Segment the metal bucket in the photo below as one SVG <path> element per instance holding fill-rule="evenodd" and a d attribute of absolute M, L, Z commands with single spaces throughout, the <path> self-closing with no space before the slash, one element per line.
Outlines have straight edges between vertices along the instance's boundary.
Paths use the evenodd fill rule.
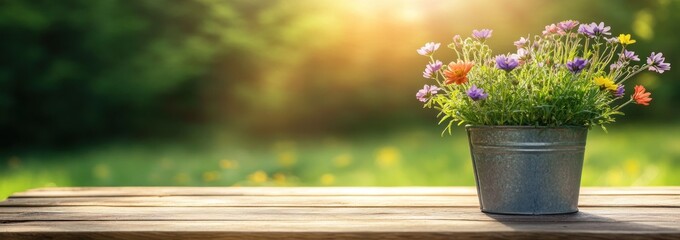
<path fill-rule="evenodd" d="M 518 126 L 474 126 L 468 125 L 466 128 L 468 135 L 479 199 L 482 212 L 508 214 L 536 215 L 573 213 L 577 212 L 580 183 L 587 132 L 587 127 L 540 127 Z"/>

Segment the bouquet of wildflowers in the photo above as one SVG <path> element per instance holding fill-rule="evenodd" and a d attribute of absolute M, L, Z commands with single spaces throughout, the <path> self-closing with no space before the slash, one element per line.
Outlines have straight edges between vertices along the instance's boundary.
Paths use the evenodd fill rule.
<path fill-rule="evenodd" d="M 425 107 L 439 109 L 440 123 L 449 123 L 444 131 L 451 131 L 452 124 L 536 126 L 602 126 L 615 121 L 614 115 L 622 115 L 621 108 L 631 103 L 647 106 L 652 99 L 644 87 L 639 85 L 635 86 L 630 97 L 626 97 L 626 80 L 645 70 L 661 73 L 670 69 L 670 64 L 666 63 L 662 53 L 653 52 L 641 65 L 639 56 L 628 47 L 636 42 L 629 33 L 611 37 L 610 27 L 602 23 L 580 24 L 576 21 L 569 20 L 546 26 L 541 35 L 523 37 L 514 42 L 518 52 L 494 56 L 485 41 L 492 36 L 492 29 L 473 30 L 471 37 L 466 38 L 456 35 L 448 46 L 458 58 L 446 65 L 434 58 L 433 53 L 440 47 L 440 43 L 431 42 L 417 50 L 418 54 L 431 58 L 423 73 L 424 78 L 432 80 L 436 84 L 426 85 L 416 95 L 417 99 L 425 103 Z"/>

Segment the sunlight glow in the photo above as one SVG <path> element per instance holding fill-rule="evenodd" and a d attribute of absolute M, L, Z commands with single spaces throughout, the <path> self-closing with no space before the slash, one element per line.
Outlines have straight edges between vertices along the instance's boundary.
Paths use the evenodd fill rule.
<path fill-rule="evenodd" d="M 422 20 L 423 18 L 423 13 L 417 9 L 413 8 L 403 8 L 400 15 L 401 19 L 407 22 L 417 22 Z"/>
<path fill-rule="evenodd" d="M 338 3 L 352 12 L 359 14 L 362 17 L 385 17 L 381 14 L 387 13 L 389 17 L 406 22 L 414 23 L 424 20 L 425 15 L 422 1 L 410 0 L 399 0 L 389 1 L 379 0 L 371 1 L 350 0 L 346 1 L 342 1 Z"/>

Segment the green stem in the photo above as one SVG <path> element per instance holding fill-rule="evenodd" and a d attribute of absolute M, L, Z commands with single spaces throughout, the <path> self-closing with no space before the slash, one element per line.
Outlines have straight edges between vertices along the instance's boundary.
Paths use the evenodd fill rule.
<path fill-rule="evenodd" d="M 650 66 L 646 64 L 647 65 L 643 65 L 643 67 L 642 67 L 636 71 L 628 75 L 623 79 L 619 82 L 617 83 L 619 84 L 623 84 L 623 82 L 624 82 L 631 77 L 635 75 L 648 68 Z"/>
<path fill-rule="evenodd" d="M 631 103 L 632 101 L 633 103 L 633 98 L 631 97 L 628 101 L 619 106 L 614 109 L 616 111 L 617 111 L 627 105 Z"/>

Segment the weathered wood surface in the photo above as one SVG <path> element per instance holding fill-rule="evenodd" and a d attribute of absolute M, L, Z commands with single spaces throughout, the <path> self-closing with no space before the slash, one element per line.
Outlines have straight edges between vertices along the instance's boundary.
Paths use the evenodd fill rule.
<path fill-rule="evenodd" d="M 116 187 L 112 188 L 51 188 L 31 190 L 16 194 L 0 204 L 0 239 L 88 239 L 95 238 L 118 239 L 326 239 L 413 239 L 487 239 L 577 239 L 584 238 L 607 239 L 680 239 L 680 187 L 620 188 L 583 188 L 580 200 L 580 213 L 567 215 L 527 216 L 484 214 L 479 211 L 475 189 L 470 187 L 342 188 L 208 188 L 186 187 Z"/>

